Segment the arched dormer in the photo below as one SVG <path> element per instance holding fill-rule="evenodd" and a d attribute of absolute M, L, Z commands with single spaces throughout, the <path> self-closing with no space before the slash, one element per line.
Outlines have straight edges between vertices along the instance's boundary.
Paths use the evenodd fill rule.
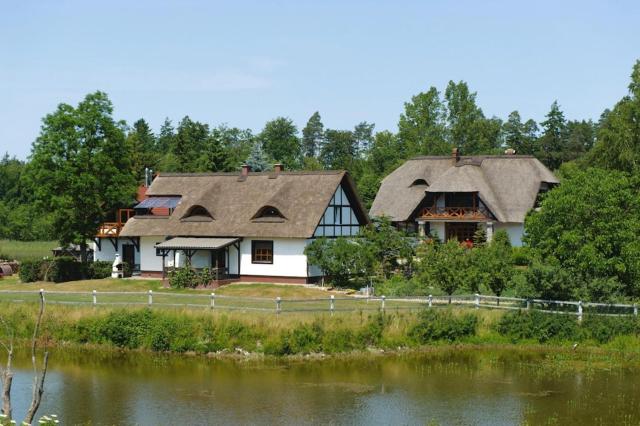
<path fill-rule="evenodd" d="M 200 205 L 194 205 L 188 210 L 186 214 L 182 216 L 181 221 L 200 222 L 208 222 L 214 219 L 210 212 L 204 207 Z"/>
<path fill-rule="evenodd" d="M 427 187 L 428 185 L 427 181 L 425 179 L 419 178 L 417 179 L 415 179 L 410 186 L 411 187 L 420 186 Z"/>
<path fill-rule="evenodd" d="M 258 212 L 252 217 L 252 221 L 257 222 L 285 222 L 286 218 L 276 207 L 267 205 L 258 210 Z"/>

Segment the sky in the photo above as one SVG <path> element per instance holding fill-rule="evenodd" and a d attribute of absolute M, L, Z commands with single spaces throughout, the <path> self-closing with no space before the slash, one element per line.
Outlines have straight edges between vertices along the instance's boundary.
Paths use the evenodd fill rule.
<path fill-rule="evenodd" d="M 450 1 L 240 1 L 224 2 L 208 1 L 22 1 L 0 0 L 0 151 L 25 159 L 40 131 L 41 119 L 62 103 L 76 104 L 88 93 L 100 90 L 107 92 L 115 107 L 114 117 L 131 123 L 144 117 L 157 132 L 166 116 L 176 124 L 184 115 L 211 125 L 225 124 L 260 131 L 266 121 L 281 116 L 290 117 L 301 130 L 312 113 L 319 110 L 326 128 L 347 129 L 362 121 L 374 122 L 377 130 L 395 130 L 404 105 L 412 96 L 433 86 L 443 91 L 448 81 L 467 81 L 485 115 L 504 118 L 515 109 L 524 117 L 541 121 L 555 99 L 569 119 L 597 119 L 605 108 L 610 108 L 626 93 L 632 66 L 640 57 L 640 1 Z"/>

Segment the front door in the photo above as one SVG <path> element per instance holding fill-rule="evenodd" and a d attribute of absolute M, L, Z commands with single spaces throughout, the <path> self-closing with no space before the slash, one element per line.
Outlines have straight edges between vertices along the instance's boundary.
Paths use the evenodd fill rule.
<path fill-rule="evenodd" d="M 123 262 L 129 264 L 131 272 L 132 270 L 133 272 L 135 265 L 135 252 L 134 245 L 128 244 L 123 244 L 122 248 L 123 252 Z"/>

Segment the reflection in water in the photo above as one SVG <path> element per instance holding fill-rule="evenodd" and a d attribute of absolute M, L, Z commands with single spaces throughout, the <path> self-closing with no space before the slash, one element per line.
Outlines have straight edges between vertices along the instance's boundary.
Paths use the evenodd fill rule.
<path fill-rule="evenodd" d="M 41 414 L 57 413 L 64 423 L 121 424 L 159 425 L 179 424 L 424 424 L 432 421 L 443 424 L 482 425 L 540 424 L 552 420 L 562 424 L 640 424 L 640 407 L 637 397 L 640 386 L 640 369 L 594 370 L 587 373 L 572 371 L 557 372 L 538 366 L 542 355 L 508 351 L 486 350 L 359 359 L 294 362 L 274 361 L 239 361 L 132 354 L 85 354 L 57 352 L 53 354 Z M 14 391 L 14 409 L 17 416 L 25 412 L 30 392 L 30 378 L 27 361 L 19 359 Z"/>

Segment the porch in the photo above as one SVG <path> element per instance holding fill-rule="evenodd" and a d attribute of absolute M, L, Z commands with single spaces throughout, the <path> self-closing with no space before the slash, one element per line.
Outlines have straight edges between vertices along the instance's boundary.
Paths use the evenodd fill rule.
<path fill-rule="evenodd" d="M 157 256 L 162 256 L 162 279 L 166 278 L 169 272 L 179 267 L 189 267 L 195 270 L 209 269 L 215 277 L 212 284 L 217 285 L 240 279 L 240 262 L 241 258 L 240 249 L 240 238 L 215 238 L 193 237 L 176 237 L 155 245 Z"/>

